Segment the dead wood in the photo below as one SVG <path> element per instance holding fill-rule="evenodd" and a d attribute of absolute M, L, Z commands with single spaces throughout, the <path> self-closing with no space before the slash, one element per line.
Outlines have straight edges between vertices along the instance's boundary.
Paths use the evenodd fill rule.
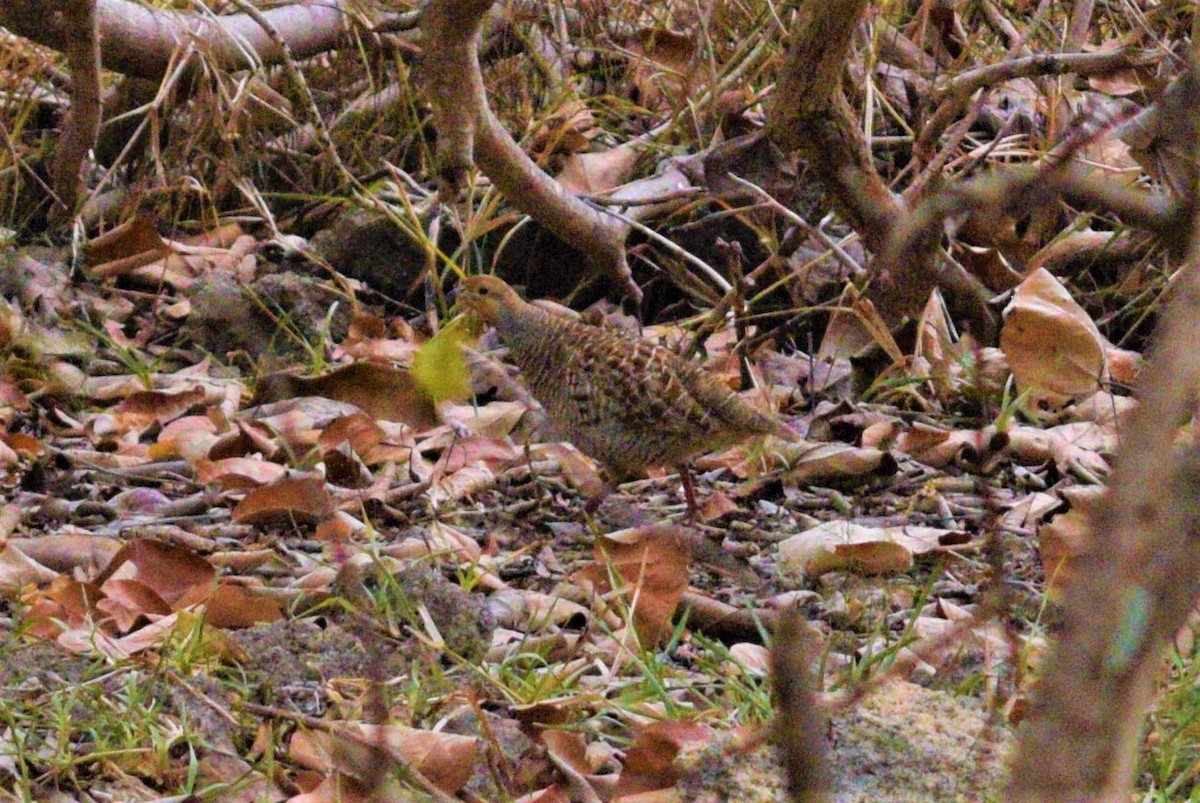
<path fill-rule="evenodd" d="M 443 186 L 453 190 L 460 186 L 466 172 L 475 162 L 509 201 L 564 241 L 579 249 L 603 272 L 611 276 L 633 297 L 640 300 L 641 291 L 633 281 L 625 256 L 624 245 L 628 227 L 622 220 L 577 198 L 535 164 L 500 123 L 488 105 L 478 58 L 478 39 L 491 0 L 439 0 L 430 4 L 421 20 L 427 44 L 425 64 L 426 84 L 432 102 L 438 135 L 439 178 Z"/>
<path fill-rule="evenodd" d="M 215 62 L 229 69 L 249 69 L 259 63 L 274 64 L 282 62 L 284 55 L 258 23 L 246 13 L 217 17 L 155 9 L 127 0 L 96 0 L 96 17 L 102 43 L 101 57 L 104 68 L 127 75 L 151 79 L 161 79 L 179 48 L 194 42 Z M 351 23 L 357 18 L 352 0 L 330 0 L 319 3 L 298 3 L 267 9 L 261 13 L 290 45 L 294 58 L 307 58 L 347 43 Z M 66 53 L 75 31 L 62 15 L 47 13 L 46 4 L 37 0 L 8 0 L 0 6 L 0 26 L 37 43 Z M 397 22 L 397 16 L 380 21 L 377 31 Z"/>

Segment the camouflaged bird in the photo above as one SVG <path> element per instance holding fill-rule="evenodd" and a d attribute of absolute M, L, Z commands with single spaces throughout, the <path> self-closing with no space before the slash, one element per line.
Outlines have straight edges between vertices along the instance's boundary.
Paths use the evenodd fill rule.
<path fill-rule="evenodd" d="M 753 408 L 715 377 L 663 347 L 634 336 L 555 315 L 521 299 L 511 287 L 494 276 L 472 276 L 462 282 L 459 297 L 466 309 L 494 328 L 509 349 L 510 360 L 520 368 L 526 387 L 541 404 L 558 433 L 607 468 L 614 482 L 642 475 L 648 466 L 670 466 L 678 468 L 687 498 L 689 515 L 695 514 L 695 497 L 686 463 L 696 455 L 721 450 L 753 436 L 774 435 L 793 442 L 799 437 L 776 418 Z"/>

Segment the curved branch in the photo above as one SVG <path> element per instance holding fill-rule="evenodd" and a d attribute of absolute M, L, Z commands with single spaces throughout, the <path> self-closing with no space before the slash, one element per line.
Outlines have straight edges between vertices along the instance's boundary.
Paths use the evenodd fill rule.
<path fill-rule="evenodd" d="M 279 63 L 285 56 L 257 22 L 244 13 L 218 17 L 153 9 L 128 0 L 96 0 L 96 15 L 102 43 L 102 65 L 107 69 L 131 76 L 153 79 L 162 78 L 174 52 L 184 41 L 201 41 L 208 56 L 223 66 L 232 69 L 254 67 L 246 52 L 268 64 Z M 347 27 L 355 16 L 353 0 L 326 0 L 320 3 L 300 3 L 263 10 L 262 14 L 290 45 L 295 58 L 303 59 L 337 47 L 346 42 Z M 13 33 L 59 51 L 66 51 L 71 41 L 70 25 L 59 15 L 48 13 L 43 0 L 6 0 L 0 4 L 0 25 Z"/>
<path fill-rule="evenodd" d="M 491 0 L 433 0 L 421 20 L 427 46 L 425 61 L 427 90 L 433 107 L 438 137 L 439 176 L 444 187 L 455 191 L 474 161 L 500 191 L 515 205 L 560 239 L 583 252 L 601 270 L 618 279 L 630 295 L 640 300 L 641 292 L 633 280 L 623 251 L 628 228 L 620 219 L 577 198 L 534 163 L 499 122 L 488 105 L 478 59 L 478 38 Z"/>

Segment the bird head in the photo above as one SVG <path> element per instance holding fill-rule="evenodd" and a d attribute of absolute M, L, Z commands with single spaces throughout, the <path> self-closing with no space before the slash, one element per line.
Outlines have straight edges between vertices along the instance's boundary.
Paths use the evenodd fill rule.
<path fill-rule="evenodd" d="M 509 285 L 495 276 L 478 275 L 465 278 L 460 285 L 458 297 L 464 307 L 482 321 L 503 331 L 527 305 Z"/>

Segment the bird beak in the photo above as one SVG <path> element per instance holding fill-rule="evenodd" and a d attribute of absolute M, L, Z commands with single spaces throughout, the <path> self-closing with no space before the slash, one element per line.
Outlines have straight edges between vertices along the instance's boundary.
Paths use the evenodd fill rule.
<path fill-rule="evenodd" d="M 464 291 L 461 284 L 456 286 L 447 293 L 447 299 L 452 303 L 451 312 L 456 311 L 460 313 L 472 313 L 477 312 L 477 308 L 475 304 L 476 298 L 469 292 Z"/>

